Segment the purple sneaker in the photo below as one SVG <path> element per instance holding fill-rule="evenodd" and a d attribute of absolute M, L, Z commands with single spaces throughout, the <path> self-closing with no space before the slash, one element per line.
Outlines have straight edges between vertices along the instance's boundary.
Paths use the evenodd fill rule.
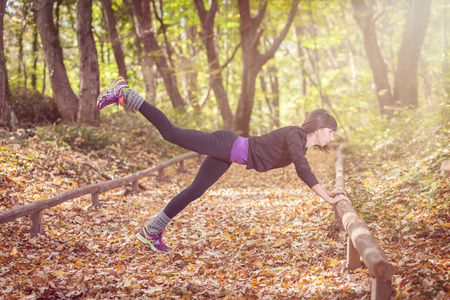
<path fill-rule="evenodd" d="M 126 81 L 121 77 L 119 77 L 113 81 L 110 86 L 106 88 L 102 91 L 97 99 L 97 108 L 100 110 L 107 106 L 108 105 L 116 103 L 117 105 L 121 104 L 122 105 L 124 104 L 123 99 L 122 89 L 129 89 L 129 87 Z"/>
<path fill-rule="evenodd" d="M 163 231 L 161 230 L 158 234 L 154 233 L 150 233 L 148 232 L 146 227 L 143 227 L 137 235 L 136 233 L 136 238 L 143 243 L 149 245 L 153 251 L 157 252 L 159 251 L 166 252 L 170 250 L 171 249 L 163 244 L 162 240 L 162 235 Z"/>

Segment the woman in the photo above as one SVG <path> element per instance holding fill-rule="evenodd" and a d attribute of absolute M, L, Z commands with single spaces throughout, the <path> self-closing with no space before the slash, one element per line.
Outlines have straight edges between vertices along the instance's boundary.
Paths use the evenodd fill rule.
<path fill-rule="evenodd" d="M 160 110 L 148 103 L 135 91 L 130 88 L 123 78 L 119 77 L 108 87 L 104 89 L 98 98 L 97 106 L 99 110 L 110 104 L 121 104 L 138 111 L 158 129 L 164 139 L 184 148 L 207 156 L 201 166 L 192 184 L 172 199 L 165 208 L 153 217 L 145 227 L 141 229 L 136 238 L 156 251 L 166 251 L 171 250 L 162 243 L 162 234 L 169 222 L 191 202 L 198 198 L 224 174 L 233 162 L 247 165 L 247 169 L 254 169 L 261 172 L 283 167 L 294 163 L 297 174 L 313 191 L 331 205 L 343 200 L 351 203 L 347 197 L 345 191 L 339 189 L 328 191 L 321 186 L 312 172 L 305 157 L 308 147 L 317 146 L 322 150 L 328 151 L 328 145 L 333 139 L 333 135 L 337 128 L 336 120 L 324 109 L 316 109 L 308 114 L 302 126 L 290 126 L 278 129 L 262 136 L 245 138 L 237 136 L 232 130 L 222 130 L 210 133 L 189 129 L 184 129 L 174 126 Z"/>

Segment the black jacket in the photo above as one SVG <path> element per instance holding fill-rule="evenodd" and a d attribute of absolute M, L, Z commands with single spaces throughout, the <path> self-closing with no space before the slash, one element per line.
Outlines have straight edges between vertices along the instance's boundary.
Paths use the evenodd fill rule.
<path fill-rule="evenodd" d="M 248 156 L 247 169 L 254 169 L 260 172 L 264 172 L 272 169 L 284 167 L 294 163 L 297 174 L 310 188 L 317 184 L 318 181 L 312 172 L 305 155 L 308 148 L 306 146 L 306 133 L 298 126 L 290 126 L 278 129 L 267 134 L 260 136 L 249 137 L 249 152 Z"/>

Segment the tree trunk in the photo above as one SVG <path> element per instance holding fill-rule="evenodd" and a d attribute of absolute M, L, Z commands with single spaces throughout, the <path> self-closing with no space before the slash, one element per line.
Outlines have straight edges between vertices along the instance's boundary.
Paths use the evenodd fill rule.
<path fill-rule="evenodd" d="M 397 71 L 395 75 L 394 94 L 395 101 L 405 108 L 416 108 L 418 105 L 418 97 L 417 74 L 418 64 L 420 57 L 420 52 L 426 33 L 430 17 L 431 0 L 410 0 L 410 6 L 405 26 L 405 29 L 402 42 L 399 51 L 397 67 Z"/>
<path fill-rule="evenodd" d="M 381 113 L 392 117 L 392 109 L 395 104 L 388 78 L 387 67 L 379 47 L 375 30 L 375 22 L 373 18 L 374 10 L 366 5 L 365 0 L 352 0 L 352 4 L 354 8 L 354 17 L 362 31 L 363 35 L 365 49 L 368 60 L 373 73 L 376 90 L 376 94 L 379 102 Z"/>
<path fill-rule="evenodd" d="M 150 58 L 152 58 L 157 67 L 158 71 L 164 82 L 168 94 L 172 102 L 173 107 L 178 108 L 185 108 L 185 103 L 179 92 L 175 75 L 173 70 L 169 66 L 162 50 L 158 43 L 152 27 L 152 17 L 150 7 L 150 0 L 132 0 L 133 11 L 135 19 L 136 28 L 139 36 L 144 45 L 144 62 Z M 144 74 L 149 70 L 144 70 Z M 149 66 L 144 63 L 148 69 Z"/>
<path fill-rule="evenodd" d="M 58 35 L 53 20 L 53 8 L 54 0 L 35 0 L 33 8 L 36 15 L 37 26 L 40 34 L 43 47 L 46 64 L 49 72 L 49 76 L 53 92 L 53 96 L 58 108 L 64 122 L 69 123 L 75 123 L 78 109 L 78 99 L 71 87 L 63 61 L 63 52 L 58 39 Z"/>
<path fill-rule="evenodd" d="M 33 61 L 33 69 L 31 73 L 31 83 L 33 90 L 37 90 L 37 72 L 38 52 L 38 37 L 37 26 L 34 26 L 33 31 L 32 51 Z"/>
<path fill-rule="evenodd" d="M 263 6 L 259 9 L 254 17 L 251 16 L 250 9 L 249 0 L 238 1 L 240 14 L 240 27 L 243 56 L 243 70 L 241 86 L 241 92 L 235 118 L 235 128 L 238 134 L 248 136 L 250 132 L 250 120 L 253 107 L 255 92 L 255 83 L 258 73 L 262 67 L 274 54 L 285 37 L 296 14 L 299 0 L 293 0 L 286 25 L 281 33 L 274 41 L 270 49 L 262 55 L 258 50 L 259 39 L 263 32 L 259 28 L 267 8 L 268 2 L 264 2 Z"/>
<path fill-rule="evenodd" d="M 199 108 L 198 86 L 197 82 L 198 74 L 198 70 L 194 67 L 195 61 L 198 57 L 198 42 L 196 42 L 196 37 L 198 36 L 197 27 L 190 25 L 185 28 L 186 35 L 187 39 L 191 41 L 186 47 L 186 50 L 183 50 L 183 47 L 179 47 L 179 53 L 178 57 L 180 62 L 180 70 L 181 74 L 180 77 L 182 89 L 184 97 L 188 102 L 195 105 Z M 166 45 L 169 45 L 168 41 Z"/>
<path fill-rule="evenodd" d="M 26 75 L 26 71 L 24 67 L 23 54 L 23 37 L 24 33 L 26 30 L 26 22 L 23 22 L 23 24 L 19 30 L 18 33 L 17 38 L 18 48 L 19 46 L 18 55 L 17 67 L 18 69 L 18 85 L 20 88 L 23 77 L 25 79 L 23 82 L 23 87 L 26 88 Z M 26 14 L 27 8 L 26 10 L 26 5 L 24 5 L 23 12 L 24 13 L 23 17 L 25 20 L 26 16 Z M 22 69 L 23 68 L 24 73 L 22 76 Z"/>
<path fill-rule="evenodd" d="M 76 24 L 80 64 L 80 94 L 78 115 L 77 122 L 83 124 L 96 126 L 100 126 L 99 112 L 96 106 L 96 100 L 99 94 L 99 90 L 100 86 L 99 81 L 99 69 L 98 60 L 94 38 L 92 32 L 92 0 L 78 0 L 77 5 L 76 20 Z"/>
<path fill-rule="evenodd" d="M 0 0 L 0 126 L 6 126 L 12 128 L 18 125 L 17 119 L 12 109 L 11 104 L 11 98 L 9 90 L 8 78 L 7 74 L 6 61 L 4 54 L 3 30 L 4 24 L 4 17 L 6 5 L 7 0 Z"/>
<path fill-rule="evenodd" d="M 205 9 L 203 0 L 194 0 L 201 23 L 202 29 L 200 36 L 205 47 L 209 66 L 210 80 L 210 84 L 214 92 L 219 109 L 225 128 L 229 129 L 233 129 L 234 125 L 234 118 L 233 113 L 229 105 L 228 96 L 223 84 L 222 73 L 222 69 L 219 64 L 219 59 L 216 50 L 216 45 L 214 37 L 214 23 L 215 16 L 218 10 L 218 5 L 217 0 L 212 0 L 209 11 Z"/>
<path fill-rule="evenodd" d="M 295 28 L 295 34 L 297 42 L 297 50 L 298 56 L 300 61 L 303 61 L 303 57 L 305 56 L 304 51 L 302 47 L 301 37 L 303 36 L 303 32 L 302 28 L 298 25 L 297 25 L 293 28 Z M 307 91 L 307 75 L 305 69 L 304 63 L 300 63 L 299 69 L 301 81 L 302 83 L 301 89 L 302 93 L 301 95 L 306 95 Z"/>
<path fill-rule="evenodd" d="M 269 77 L 271 85 L 271 95 L 270 93 L 271 111 L 272 129 L 279 128 L 280 126 L 279 105 L 279 84 L 277 72 L 277 69 L 275 65 L 273 65 L 268 68 Z"/>
<path fill-rule="evenodd" d="M 122 77 L 126 80 L 128 79 L 127 74 L 127 69 L 125 63 L 124 56 L 121 45 L 119 40 L 117 31 L 116 26 L 116 22 L 113 9 L 112 8 L 112 0 L 101 0 L 103 7 L 103 12 L 108 28 L 108 32 L 110 41 L 118 68 L 119 74 Z"/>
<path fill-rule="evenodd" d="M 152 102 L 156 102 L 156 75 L 154 69 L 154 60 L 151 54 L 150 38 L 147 36 L 152 29 L 151 16 L 149 1 L 142 1 L 132 0 L 133 13 L 135 24 L 136 29 L 139 39 L 143 45 L 143 49 L 142 70 L 144 79 L 144 83 L 146 92 L 146 97 L 147 101 Z M 147 18 L 150 14 L 150 19 Z"/>

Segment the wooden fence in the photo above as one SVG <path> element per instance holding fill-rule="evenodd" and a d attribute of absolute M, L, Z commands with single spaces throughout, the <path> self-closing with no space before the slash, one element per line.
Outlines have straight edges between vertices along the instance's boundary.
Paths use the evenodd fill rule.
<path fill-rule="evenodd" d="M 155 172 L 159 172 L 158 178 L 162 178 L 164 175 L 164 169 L 179 162 L 180 164 L 180 169 L 184 169 L 184 160 L 200 156 L 198 153 L 190 152 L 171 159 L 163 163 L 151 168 L 120 178 L 107 181 L 102 183 L 94 184 L 72 190 L 67 191 L 54 197 L 36 201 L 30 204 L 22 206 L 0 214 L 0 224 L 8 222 L 20 217 L 31 215 L 32 224 L 31 227 L 31 234 L 35 235 L 43 232 L 42 214 L 43 210 L 60 204 L 66 201 L 80 197 L 84 195 L 91 194 L 92 205 L 97 208 L 100 204 L 99 199 L 99 195 L 115 188 L 125 186 L 131 183 L 132 185 L 132 192 L 137 191 L 139 180 Z"/>
<path fill-rule="evenodd" d="M 335 207 L 335 223 L 337 227 L 345 229 L 348 235 L 347 242 L 347 269 L 354 270 L 361 266 L 361 256 L 373 279 L 372 281 L 371 300 L 382 300 L 391 298 L 392 286 L 391 280 L 393 275 L 393 266 L 388 261 L 383 251 L 371 233 L 369 228 L 365 222 L 361 220 L 357 213 L 349 203 L 345 201 L 340 201 Z M 343 153 L 345 145 L 341 145 L 338 149 L 336 155 L 336 182 L 335 187 L 345 189 L 344 173 L 344 158 Z"/>

